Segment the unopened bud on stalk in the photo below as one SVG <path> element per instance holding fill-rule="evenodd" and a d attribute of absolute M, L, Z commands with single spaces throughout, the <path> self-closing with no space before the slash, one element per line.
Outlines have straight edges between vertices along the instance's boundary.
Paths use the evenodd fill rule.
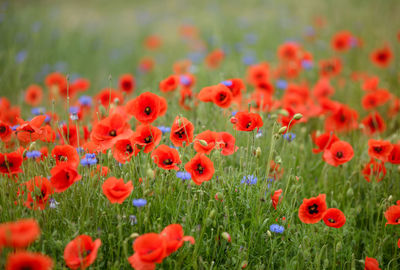
<path fill-rule="evenodd" d="M 248 263 L 247 261 L 243 261 L 241 264 L 241 269 L 243 269 L 247 267 Z"/>
<path fill-rule="evenodd" d="M 208 145 L 208 143 L 204 140 L 201 139 L 197 141 L 203 146 L 207 147 Z"/>
<path fill-rule="evenodd" d="M 100 110 L 101 117 L 106 116 L 107 112 L 106 114 L 106 110 L 104 106 L 102 105 L 99 106 L 99 112 Z"/>
<path fill-rule="evenodd" d="M 280 128 L 278 132 L 279 134 L 283 134 L 287 129 L 287 126 L 284 126 Z"/>
<path fill-rule="evenodd" d="M 294 120 L 299 120 L 304 116 L 302 114 L 298 113 L 296 113 L 293 117 Z"/>
<path fill-rule="evenodd" d="M 257 147 L 255 151 L 255 157 L 258 158 L 260 157 L 262 152 L 260 147 Z"/>
<path fill-rule="evenodd" d="M 117 105 L 121 102 L 120 101 L 119 98 L 115 98 L 114 100 L 114 104 Z"/>
<path fill-rule="evenodd" d="M 347 197 L 353 197 L 354 193 L 353 189 L 350 187 L 347 191 L 346 193 Z"/>
<path fill-rule="evenodd" d="M 140 236 L 139 234 L 135 232 L 136 233 L 132 233 L 130 236 L 130 238 L 134 239 Z"/>
<path fill-rule="evenodd" d="M 388 198 L 388 201 L 391 202 L 393 198 L 391 194 Z"/>
<path fill-rule="evenodd" d="M 154 170 L 153 170 L 149 168 L 150 169 L 147 169 L 146 173 L 147 177 L 153 179 L 155 177 L 155 173 Z"/>
<path fill-rule="evenodd" d="M 209 218 L 212 219 L 214 218 L 216 214 L 216 210 L 214 209 L 212 209 L 209 214 Z"/>
<path fill-rule="evenodd" d="M 32 142 L 29 147 L 30 152 L 31 151 L 36 149 L 36 142 Z"/>
<path fill-rule="evenodd" d="M 225 232 L 224 231 L 221 235 L 226 241 L 231 242 L 231 237 L 229 233 Z"/>
<path fill-rule="evenodd" d="M 268 237 L 271 237 L 272 235 L 270 231 L 268 229 L 267 232 Z"/>
<path fill-rule="evenodd" d="M 237 118 L 233 117 L 232 118 L 231 116 L 230 121 L 232 124 L 236 124 L 237 122 Z"/>

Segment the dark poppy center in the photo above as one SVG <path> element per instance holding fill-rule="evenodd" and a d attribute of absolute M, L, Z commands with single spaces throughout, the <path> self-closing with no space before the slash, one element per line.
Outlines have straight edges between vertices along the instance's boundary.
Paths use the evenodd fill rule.
<path fill-rule="evenodd" d="M 308 209 L 309 213 L 312 214 L 317 214 L 319 213 L 318 209 L 318 205 L 316 204 L 314 204 L 308 207 Z"/>
<path fill-rule="evenodd" d="M 335 67 L 333 66 L 335 65 L 329 64 L 325 66 L 324 69 L 326 72 L 330 72 L 334 71 Z"/>
<path fill-rule="evenodd" d="M 379 53 L 377 59 L 378 57 L 378 60 L 383 62 L 386 61 L 387 58 L 387 54 L 385 53 Z"/>
<path fill-rule="evenodd" d="M 341 117 L 339 118 L 340 120 L 340 122 L 344 123 L 346 120 L 346 118 L 343 114 L 339 116 Z"/>
<path fill-rule="evenodd" d="M 4 133 L 6 131 L 6 127 L 5 126 L 1 126 L 0 129 L 0 133 Z"/>
<path fill-rule="evenodd" d="M 249 128 L 252 124 L 251 120 L 250 122 L 247 123 L 246 128 Z"/>
<path fill-rule="evenodd" d="M 382 147 L 378 146 L 379 147 L 373 147 L 374 151 L 378 153 L 379 153 L 383 150 Z"/>
<path fill-rule="evenodd" d="M 66 172 L 65 176 L 67 180 L 70 180 L 70 177 L 69 172 Z"/>
<path fill-rule="evenodd" d="M 150 143 L 152 141 L 152 137 L 151 136 L 147 136 L 149 137 L 144 138 L 144 142 L 146 143 Z"/>
<path fill-rule="evenodd" d="M 338 158 L 342 158 L 343 156 L 343 152 L 342 151 L 338 151 L 336 154 L 337 159 Z"/>
<path fill-rule="evenodd" d="M 180 131 L 175 132 L 176 136 L 177 134 L 179 138 L 183 138 L 183 137 L 185 134 L 185 130 L 183 129 L 178 130 Z"/>
<path fill-rule="evenodd" d="M 152 111 L 150 107 L 148 106 L 147 106 L 144 111 L 146 113 L 144 114 L 150 115 Z"/>
<path fill-rule="evenodd" d="M 170 165 L 174 162 L 170 159 L 165 159 L 163 162 L 163 164 L 168 165 Z"/>
<path fill-rule="evenodd" d="M 19 268 L 21 270 L 31 270 L 34 268 L 30 265 L 24 265 Z"/>
<path fill-rule="evenodd" d="M 334 219 L 330 218 L 328 218 L 328 221 L 331 223 L 336 223 L 336 221 Z"/>
<path fill-rule="evenodd" d="M 123 84 L 122 83 L 124 89 L 131 89 L 132 87 L 132 83 L 129 81 L 124 81 Z"/>
<path fill-rule="evenodd" d="M 126 147 L 126 150 L 130 155 L 133 151 L 133 149 L 131 145 L 129 143 Z"/>
<path fill-rule="evenodd" d="M 109 136 L 115 137 L 117 134 L 116 130 L 112 130 L 109 132 Z"/>
<path fill-rule="evenodd" d="M 221 93 L 220 95 L 219 93 L 219 101 L 223 101 L 226 97 L 226 94 L 225 93 Z"/>
<path fill-rule="evenodd" d="M 202 164 L 198 164 L 197 167 L 197 172 L 198 170 L 199 174 L 203 174 L 204 170 L 204 168 L 200 165 Z"/>
<path fill-rule="evenodd" d="M 398 217 L 395 221 L 395 222 L 400 224 L 400 217 Z"/>

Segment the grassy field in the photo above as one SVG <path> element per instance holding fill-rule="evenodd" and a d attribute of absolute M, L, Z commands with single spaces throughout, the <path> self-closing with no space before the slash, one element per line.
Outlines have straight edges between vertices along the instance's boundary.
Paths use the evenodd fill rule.
<path fill-rule="evenodd" d="M 206 130 L 230 132 L 236 139 L 237 152 L 226 157 L 215 149 L 208 156 L 214 164 L 215 171 L 211 180 L 200 185 L 177 178 L 175 169 L 169 171 L 158 168 L 149 154 L 141 152 L 124 165 L 116 161 L 110 150 L 97 154 L 98 163 L 109 168 L 108 176 L 100 175 L 94 166 L 79 165 L 77 169 L 82 178 L 63 192 L 52 194 L 44 210 L 33 210 L 23 206 L 23 196 L 17 196 L 21 184 L 37 176 L 48 177 L 56 162 L 50 155 L 52 149 L 61 143 L 59 139 L 48 143 L 40 141 L 24 144 L 14 136 L 15 145 L 10 147 L 0 141 L 0 153 L 14 152 L 21 144 L 27 152 L 48 146 L 50 156 L 39 162 L 31 159 L 24 160 L 21 173 L 15 181 L 4 174 L 0 175 L 0 223 L 31 217 L 39 221 L 41 236 L 29 246 L 28 251 L 44 253 L 53 259 L 55 269 L 66 269 L 63 253 L 66 245 L 78 235 L 86 234 L 102 242 L 91 269 L 132 269 L 127 259 L 133 254 L 132 244 L 138 235 L 153 232 L 159 233 L 169 224 L 180 223 L 186 235 L 193 236 L 195 245 L 186 243 L 156 266 L 161 269 L 363 269 L 366 257 L 377 258 L 381 269 L 400 269 L 399 225 L 386 225 L 385 211 L 400 199 L 400 166 L 385 162 L 386 174 L 382 181 L 366 181 L 361 171 L 369 160 L 368 143 L 370 139 L 385 140 L 395 144 L 400 140 L 399 114 L 389 117 L 388 111 L 392 102 L 400 97 L 400 19 L 400 2 L 395 0 L 379 1 L 315 1 L 192 1 L 100 1 L 9 1 L 0 3 L 0 96 L 9 99 L 12 104 L 20 107 L 22 120 L 32 119 L 32 106 L 25 103 L 24 94 L 29 85 L 37 84 L 44 88 L 44 97 L 40 105 L 45 111 L 59 114 L 59 120 L 50 122 L 53 129 L 69 119 L 68 105 L 75 105 L 80 95 L 94 96 L 103 89 L 118 88 L 118 77 L 125 73 L 132 73 L 136 80 L 136 92 L 125 97 L 125 103 L 148 90 L 167 99 L 168 109 L 165 115 L 156 119 L 151 125 L 171 127 L 177 114 L 193 122 L 195 136 Z M 313 56 L 313 66 L 293 78 L 271 77 L 270 81 L 275 87 L 274 99 L 284 101 L 285 90 L 276 86 L 283 81 L 306 86 L 310 93 L 320 77 L 318 64 L 320 60 L 339 56 L 343 64 L 341 73 L 330 80 L 335 92 L 331 99 L 347 105 L 358 112 L 357 128 L 349 132 L 335 132 L 340 139 L 351 144 L 355 155 L 350 161 L 337 167 L 329 165 L 319 154 L 314 154 L 313 131 L 324 132 L 326 115 L 310 117 L 303 123 L 297 123 L 290 130 L 296 137 L 291 141 L 278 132 L 283 125 L 277 121 L 285 108 L 281 106 L 271 111 L 256 110 L 254 101 L 246 101 L 255 88 L 246 79 L 249 65 L 267 61 L 272 71 L 281 64 L 276 52 L 280 45 L 289 41 L 298 43 Z M 179 92 L 161 93 L 159 82 L 174 73 L 173 63 L 185 59 L 192 59 L 191 73 L 197 78 L 193 93 L 231 78 L 241 78 L 247 83 L 243 104 L 223 109 L 212 103 L 199 102 L 192 110 L 183 110 L 179 104 Z M 386 131 L 369 136 L 362 132 L 361 121 L 370 112 L 363 108 L 361 101 L 365 93 L 360 82 L 354 79 L 354 71 L 379 76 L 379 86 L 391 92 L 391 99 L 377 109 L 386 123 Z M 327 208 L 338 208 L 346 215 L 346 224 L 340 228 L 329 228 L 321 221 L 316 224 L 305 224 L 298 218 L 299 208 L 305 198 L 315 197 L 325 193 Z M 44 80 L 52 71 L 68 75 L 69 82 L 81 77 L 90 80 L 90 89 L 74 98 L 51 100 Z M 112 176 L 132 181 L 134 190 L 122 204 L 112 204 L 102 192 L 103 181 Z M 235 130 L 231 122 L 232 112 L 245 111 L 252 107 L 264 120 L 259 133 Z M 342 30 L 348 30 L 363 41 L 362 45 L 341 53 L 333 50 L 330 43 L 333 35 Z M 388 68 L 377 68 L 370 60 L 370 52 L 389 43 L 394 57 Z M 216 69 L 208 68 L 203 59 L 214 49 L 224 49 L 225 57 Z M 196 155 L 192 145 L 178 148 L 181 161 L 179 172 Z M 89 114 L 82 119 L 70 122 L 80 128 L 86 125 L 91 132 L 96 123 L 96 115 Z M 162 46 L 153 51 L 142 44 L 148 35 L 157 35 L 162 41 Z M 196 26 L 199 35 L 194 39 L 183 38 L 179 31 L 182 25 Z M 0 268 L 4 267 L 12 249 L 6 248 L 1 251 L 1 233 L 0 229 Z M 139 65 L 145 56 L 154 59 L 154 69 L 146 72 Z M 281 177 L 272 178 L 270 159 L 283 168 Z M 276 210 L 272 205 L 270 195 L 282 188 L 282 196 Z M 131 201 L 140 198 L 148 200 L 144 207 L 136 207 Z M 250 175 L 259 179 L 253 184 L 243 183 L 242 179 Z M 284 227 L 284 233 L 271 232 L 273 223 Z M 168 133 L 164 133 L 160 143 L 172 146 Z M 129 122 L 133 131 L 138 126 L 133 117 Z"/>

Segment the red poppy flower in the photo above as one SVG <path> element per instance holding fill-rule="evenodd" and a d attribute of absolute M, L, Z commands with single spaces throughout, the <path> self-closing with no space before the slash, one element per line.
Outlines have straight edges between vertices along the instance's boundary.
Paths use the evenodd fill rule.
<path fill-rule="evenodd" d="M 179 169 L 177 165 L 181 163 L 181 162 L 178 151 L 176 149 L 168 147 L 168 146 L 163 144 L 158 147 L 152 152 L 151 157 L 153 160 L 157 165 L 159 167 L 166 170 L 170 170 L 172 169 L 177 170 Z"/>
<path fill-rule="evenodd" d="M 323 216 L 323 220 L 326 225 L 330 227 L 338 228 L 342 227 L 345 223 L 346 222 L 346 218 L 342 211 L 338 210 L 340 209 L 332 208 L 328 208 L 330 209 L 327 209 Z"/>
<path fill-rule="evenodd" d="M 183 244 L 185 241 L 189 241 L 191 244 L 195 244 L 195 239 L 191 236 L 184 236 L 184 232 L 182 226 L 179 224 L 171 224 L 164 228 L 160 235 L 166 239 L 166 245 L 167 251 L 166 256 L 168 256 L 179 249 Z"/>
<path fill-rule="evenodd" d="M 398 143 L 399 144 L 395 144 L 391 145 L 393 146 L 391 153 L 389 154 L 388 161 L 389 162 L 393 164 L 400 164 L 400 144 Z"/>
<path fill-rule="evenodd" d="M 0 173 L 2 174 L 13 175 L 17 174 L 22 173 L 21 164 L 22 166 L 23 159 L 22 154 L 16 151 L 17 152 L 7 153 L 0 153 Z"/>
<path fill-rule="evenodd" d="M 217 135 L 217 148 L 220 149 L 221 149 L 221 154 L 226 156 L 227 155 L 231 155 L 235 153 L 238 149 L 238 148 L 235 144 L 235 137 L 229 133 L 227 132 L 219 132 Z"/>
<path fill-rule="evenodd" d="M 231 105 L 232 99 L 232 94 L 228 87 L 222 84 L 217 84 L 219 85 L 214 86 L 212 96 L 212 102 L 218 106 L 219 107 L 223 108 L 227 108 Z"/>
<path fill-rule="evenodd" d="M 250 84 L 254 86 L 258 84 L 259 82 L 268 81 L 269 77 L 269 67 L 268 63 L 264 62 L 260 63 L 259 64 L 250 66 L 247 71 L 247 79 Z"/>
<path fill-rule="evenodd" d="M 133 132 L 130 128 L 129 124 L 127 123 L 125 118 L 119 114 L 115 113 L 103 119 L 94 126 L 91 135 L 91 139 L 98 147 L 100 151 L 106 150 L 111 148 L 118 140 L 127 138 L 131 136 Z"/>
<path fill-rule="evenodd" d="M 333 87 L 330 83 L 329 79 L 325 77 L 321 77 L 315 85 L 313 89 L 313 95 L 318 99 L 323 98 L 327 98 L 331 96 L 335 93 L 335 89 Z"/>
<path fill-rule="evenodd" d="M 231 84 L 226 85 L 231 92 L 233 97 L 234 98 L 241 97 L 242 91 L 246 91 L 246 87 L 242 79 L 238 78 L 232 78 L 232 79 L 225 80 Z"/>
<path fill-rule="evenodd" d="M 216 141 L 218 137 L 218 133 L 208 130 L 205 131 L 197 135 L 194 140 L 194 144 L 193 146 L 196 152 L 199 153 L 210 154 L 212 150 L 216 147 Z"/>
<path fill-rule="evenodd" d="M 146 124 L 154 122 L 164 109 L 166 111 L 163 107 L 167 105 L 162 101 L 162 98 L 157 95 L 150 92 L 145 92 L 132 100 L 128 101 L 125 108 L 126 108 L 127 113 L 133 115 L 140 123 Z"/>
<path fill-rule="evenodd" d="M 113 157 L 119 162 L 123 164 L 124 164 L 131 159 L 130 158 L 134 155 L 135 157 L 140 151 L 139 147 L 138 149 L 135 144 L 131 136 L 131 138 L 118 140 L 113 147 L 112 154 L 113 152 Z"/>
<path fill-rule="evenodd" d="M 77 80 L 76 78 L 70 86 L 70 89 L 73 89 L 72 92 L 82 92 L 88 90 L 90 86 L 90 81 L 86 79 L 82 78 L 78 78 Z"/>
<path fill-rule="evenodd" d="M 319 64 L 320 68 L 320 75 L 326 77 L 332 77 L 336 76 L 341 72 L 342 68 L 342 64 L 340 59 L 338 58 L 334 58 L 326 60 L 321 60 Z"/>
<path fill-rule="evenodd" d="M 150 35 L 145 39 L 144 44 L 145 48 L 151 50 L 155 50 L 159 48 L 162 44 L 162 42 L 161 38 L 155 35 Z"/>
<path fill-rule="evenodd" d="M 385 177 L 386 173 L 386 169 L 383 161 L 379 162 L 375 161 L 375 159 L 373 158 L 371 158 L 370 162 L 366 163 L 362 171 L 362 173 L 367 182 L 370 182 L 372 177 L 373 177 L 379 182 Z"/>
<path fill-rule="evenodd" d="M 53 262 L 51 258 L 47 256 L 40 253 L 35 253 L 24 251 L 19 251 L 15 253 L 10 253 L 7 259 L 5 270 L 21 270 L 25 269 L 40 270 L 51 270 L 53 266 Z"/>
<path fill-rule="evenodd" d="M 392 61 L 393 55 L 391 48 L 386 44 L 384 47 L 376 49 L 371 53 L 370 58 L 373 64 L 374 64 L 379 67 L 384 68 L 388 67 Z"/>
<path fill-rule="evenodd" d="M 39 237 L 40 233 L 40 229 L 39 225 L 36 220 L 32 219 L 22 219 L 15 222 L 9 222 L 0 224 L 0 247 L 25 248 L 27 247 Z"/>
<path fill-rule="evenodd" d="M 133 188 L 132 181 L 129 181 L 125 184 L 123 179 L 118 179 L 114 177 L 110 177 L 103 183 L 102 188 L 104 194 L 109 200 L 112 204 L 117 203 L 122 204 L 127 197 L 132 193 Z"/>
<path fill-rule="evenodd" d="M 185 147 L 193 141 L 193 137 L 194 127 L 192 123 L 184 117 L 180 116 L 177 116 L 174 121 L 172 125 L 170 135 L 170 139 L 174 146 L 178 147 L 182 147 L 184 142 L 185 142 Z"/>
<path fill-rule="evenodd" d="M 93 99 L 93 100 L 96 106 L 101 105 L 107 108 L 112 104 L 118 103 L 119 104 L 123 104 L 124 100 L 123 96 L 121 92 L 114 89 L 108 88 L 103 88 Z"/>
<path fill-rule="evenodd" d="M 354 152 L 352 146 L 348 143 L 344 141 L 337 141 L 332 144 L 330 148 L 325 150 L 323 154 L 323 157 L 324 161 L 331 165 L 336 167 L 349 161 L 353 158 L 354 154 Z"/>
<path fill-rule="evenodd" d="M 225 54 L 223 50 L 219 49 L 215 49 L 215 50 L 211 52 L 206 56 L 205 61 L 206 65 L 210 68 L 212 69 L 217 68 L 219 67 L 222 61 L 225 57 Z"/>
<path fill-rule="evenodd" d="M 387 161 L 390 154 L 393 148 L 393 145 L 388 141 L 380 140 L 376 140 L 370 139 L 368 142 L 368 153 L 371 158 L 375 158 L 385 162 Z"/>
<path fill-rule="evenodd" d="M 82 141 L 80 139 L 79 130 L 78 130 L 76 125 L 70 123 L 69 125 L 65 124 L 58 128 L 58 132 L 60 139 L 61 144 L 69 144 L 75 147 L 79 146 L 78 145 L 78 141 Z"/>
<path fill-rule="evenodd" d="M 146 270 L 155 269 L 155 263 L 161 263 L 166 256 L 167 248 L 167 243 L 166 238 L 158 234 L 154 233 L 147 233 L 140 236 L 135 240 L 133 244 L 133 248 L 135 253 L 130 257 L 128 259 L 129 262 L 134 269 L 141 269 Z"/>
<path fill-rule="evenodd" d="M 387 221 L 386 225 L 390 224 L 391 225 L 399 225 L 400 223 L 400 205 L 392 205 L 386 210 L 384 214 Z"/>
<path fill-rule="evenodd" d="M 383 105 L 387 102 L 388 102 L 391 96 L 390 92 L 384 89 L 379 89 L 381 90 L 377 90 L 370 92 L 368 92 L 362 99 L 362 105 L 365 110 L 371 110 Z"/>
<path fill-rule="evenodd" d="M 243 131 L 251 131 L 257 128 L 257 130 L 263 126 L 263 121 L 259 114 L 255 113 L 243 112 L 238 112 L 234 117 L 237 121 L 234 127 L 236 130 Z"/>
<path fill-rule="evenodd" d="M 144 148 L 143 152 L 145 153 L 149 153 L 150 152 L 159 144 L 161 140 L 162 134 L 161 130 L 156 127 L 149 125 L 139 125 L 132 136 L 132 140 L 137 148 L 141 149 Z"/>
<path fill-rule="evenodd" d="M 280 190 L 276 190 L 272 196 L 271 195 L 272 204 L 275 210 L 277 209 L 277 206 L 279 202 L 279 198 L 281 195 L 283 191 L 281 190 L 283 189 L 278 189 Z"/>
<path fill-rule="evenodd" d="M 299 209 L 299 213 L 298 214 L 300 219 L 303 223 L 312 224 L 319 222 L 323 217 L 324 213 L 326 212 L 327 208 L 325 200 L 326 196 L 325 194 L 319 194 L 319 196 L 317 197 L 313 197 L 309 199 L 303 199 L 303 203 L 301 205 Z"/>
<path fill-rule="evenodd" d="M 329 149 L 334 142 L 339 141 L 339 138 L 332 132 L 326 132 L 326 133 L 319 135 L 321 136 L 316 137 L 314 132 L 312 135 L 312 139 L 314 143 L 319 148 L 316 148 L 312 149 L 313 153 L 319 153 L 328 149 Z"/>
<path fill-rule="evenodd" d="M 50 125 L 46 125 L 40 128 L 40 132 L 42 133 L 41 137 L 39 139 L 44 142 L 48 143 L 52 143 L 54 142 L 56 138 L 56 134 L 54 130 L 52 129 Z"/>
<path fill-rule="evenodd" d="M 97 256 L 98 250 L 101 245 L 101 240 L 97 238 L 94 242 L 91 237 L 87 235 L 79 235 L 74 239 L 67 244 L 64 250 L 64 259 L 67 266 L 71 269 L 85 269 L 91 265 L 95 260 Z"/>
<path fill-rule="evenodd" d="M 56 164 L 64 163 L 69 164 L 74 167 L 78 167 L 80 160 L 77 150 L 73 147 L 69 145 L 56 145 L 53 149 L 51 153 L 51 156 L 56 160 Z"/>
<path fill-rule="evenodd" d="M 400 248 L 400 237 L 397 244 L 398 248 Z"/>
<path fill-rule="evenodd" d="M 59 94 L 63 95 L 63 97 L 67 97 L 67 85 L 68 83 L 66 77 L 60 73 L 56 72 L 52 73 L 51 73 L 46 76 L 45 81 L 46 86 L 50 89 L 50 97 L 54 97 L 58 95 Z"/>
<path fill-rule="evenodd" d="M 143 57 L 139 62 L 139 70 L 142 72 L 149 72 L 153 70 L 155 63 L 154 59 L 150 57 Z"/>
<path fill-rule="evenodd" d="M 364 126 L 364 132 L 368 135 L 373 135 L 377 133 L 381 133 L 385 131 L 386 129 L 386 125 L 384 120 L 381 115 L 377 112 L 372 112 L 361 121 Z"/>
<path fill-rule="evenodd" d="M 349 50 L 351 47 L 351 42 L 352 36 L 351 32 L 350 32 L 346 30 L 342 30 L 344 31 L 337 32 L 333 37 L 331 41 L 331 45 L 334 50 L 339 52 L 343 52 Z"/>
<path fill-rule="evenodd" d="M 27 198 L 24 205 L 30 209 L 38 209 L 43 210 L 46 206 L 49 199 L 50 195 L 54 193 L 54 189 L 51 183 L 46 177 L 36 176 L 35 178 L 25 183 L 27 191 Z"/>
<path fill-rule="evenodd" d="M 289 61 L 293 61 L 298 59 L 300 51 L 300 47 L 297 43 L 293 42 L 287 42 L 285 43 L 280 45 L 278 48 L 277 54 L 280 60 Z"/>
<path fill-rule="evenodd" d="M 0 139 L 4 142 L 8 142 L 11 138 L 12 134 L 12 130 L 9 125 L 0 120 Z"/>
<path fill-rule="evenodd" d="M 341 104 L 336 107 L 334 111 L 330 116 L 326 118 L 325 123 L 325 130 L 330 131 L 341 132 L 345 132 L 353 130 L 357 128 L 358 126 L 357 122 L 358 116 L 358 115 L 357 111 L 350 108 L 347 105 Z"/>
<path fill-rule="evenodd" d="M 56 192 L 60 193 L 66 190 L 75 182 L 81 179 L 81 175 L 79 175 L 75 167 L 73 167 L 69 164 L 62 163 L 62 164 L 57 165 L 51 169 L 50 174 L 51 172 L 51 182 Z"/>
<path fill-rule="evenodd" d="M 362 89 L 366 91 L 374 91 L 378 89 L 379 81 L 379 77 L 377 76 L 371 76 L 373 77 L 368 77 L 364 79 L 364 81 L 362 85 Z"/>
<path fill-rule="evenodd" d="M 41 103 L 43 94 L 43 91 L 41 87 L 37 85 L 33 84 L 28 87 L 25 94 L 25 102 L 29 105 L 33 106 L 37 106 Z"/>
<path fill-rule="evenodd" d="M 26 143 L 32 142 L 37 140 L 41 137 L 42 133 L 43 132 L 39 129 L 45 120 L 46 116 L 42 115 L 33 118 L 32 120 L 28 121 L 24 121 L 21 119 L 19 120 L 20 124 L 20 125 L 16 130 L 17 137 L 21 142 Z"/>
<path fill-rule="evenodd" d="M 179 76 L 175 75 L 172 75 L 168 77 L 160 82 L 159 87 L 161 92 L 171 92 L 175 90 L 178 86 L 180 82 Z"/>
<path fill-rule="evenodd" d="M 191 174 L 192 179 L 196 185 L 200 185 L 204 182 L 210 180 L 215 172 L 213 163 L 208 157 L 203 154 L 199 153 L 197 153 L 189 162 L 185 164 L 185 170 Z"/>
<path fill-rule="evenodd" d="M 374 258 L 366 257 L 365 262 L 365 266 L 364 270 L 381 270 L 381 268 L 379 268 L 379 262 Z"/>
<path fill-rule="evenodd" d="M 130 74 L 124 74 L 120 76 L 119 81 L 119 89 L 126 93 L 127 94 L 132 94 L 135 89 L 136 81 L 135 83 L 135 78 Z"/>

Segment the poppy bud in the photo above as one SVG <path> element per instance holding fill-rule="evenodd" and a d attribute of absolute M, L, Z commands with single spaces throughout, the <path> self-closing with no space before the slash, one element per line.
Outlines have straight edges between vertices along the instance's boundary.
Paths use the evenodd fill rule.
<path fill-rule="evenodd" d="M 347 191 L 346 193 L 347 197 L 353 197 L 354 193 L 353 189 L 350 187 Z"/>
<path fill-rule="evenodd" d="M 268 229 L 267 232 L 268 237 L 271 237 L 272 235 L 270 231 Z"/>
<path fill-rule="evenodd" d="M 260 147 L 257 147 L 255 151 L 255 157 L 259 158 L 261 156 L 261 152 L 262 152 Z"/>
<path fill-rule="evenodd" d="M 340 240 L 336 245 L 336 252 L 339 252 L 342 248 L 342 244 Z"/>
<path fill-rule="evenodd" d="M 113 101 L 115 105 L 118 105 L 120 102 L 119 98 L 115 98 Z"/>
<path fill-rule="evenodd" d="M 283 109 L 279 110 L 278 109 L 278 113 L 284 116 L 289 116 L 289 112 L 287 110 Z"/>
<path fill-rule="evenodd" d="M 284 126 L 280 128 L 278 132 L 279 134 L 283 134 L 287 129 L 287 126 Z"/>
<path fill-rule="evenodd" d="M 30 152 L 31 151 L 36 149 L 36 142 L 32 142 L 29 147 Z"/>
<path fill-rule="evenodd" d="M 238 118 L 232 117 L 231 116 L 230 121 L 232 124 L 236 124 L 238 120 L 236 119 Z"/>
<path fill-rule="evenodd" d="M 99 108 L 99 110 L 101 118 L 102 118 L 107 115 L 105 107 L 102 105 L 100 105 Z"/>
<path fill-rule="evenodd" d="M 212 219 L 214 218 L 216 214 L 216 210 L 214 209 L 212 209 L 209 214 L 209 218 Z"/>
<path fill-rule="evenodd" d="M 130 238 L 134 239 L 140 236 L 138 233 L 132 233 L 130 236 Z"/>
<path fill-rule="evenodd" d="M 149 168 L 148 170 L 147 168 L 146 174 L 148 178 L 155 178 L 155 174 L 154 170 L 153 170 Z"/>
<path fill-rule="evenodd" d="M 296 113 L 293 117 L 294 120 L 299 120 L 304 116 L 302 114 L 298 113 Z"/>
<path fill-rule="evenodd" d="M 208 143 L 204 140 L 200 139 L 202 140 L 197 140 L 201 145 L 207 147 L 208 145 Z"/>
<path fill-rule="evenodd" d="M 223 194 L 221 192 L 217 192 L 215 195 L 215 199 L 219 201 L 223 201 Z"/>
<path fill-rule="evenodd" d="M 324 264 L 323 268 L 326 269 L 329 267 L 329 260 L 327 259 L 324 260 Z"/>
<path fill-rule="evenodd" d="M 225 232 L 224 231 L 221 235 L 226 241 L 231 242 L 231 235 L 230 237 L 229 233 Z"/>
<path fill-rule="evenodd" d="M 241 264 L 241 269 L 243 269 L 247 267 L 248 263 L 247 261 L 243 261 Z"/>
<path fill-rule="evenodd" d="M 388 198 L 388 201 L 391 202 L 393 197 L 392 196 L 391 194 Z"/>

